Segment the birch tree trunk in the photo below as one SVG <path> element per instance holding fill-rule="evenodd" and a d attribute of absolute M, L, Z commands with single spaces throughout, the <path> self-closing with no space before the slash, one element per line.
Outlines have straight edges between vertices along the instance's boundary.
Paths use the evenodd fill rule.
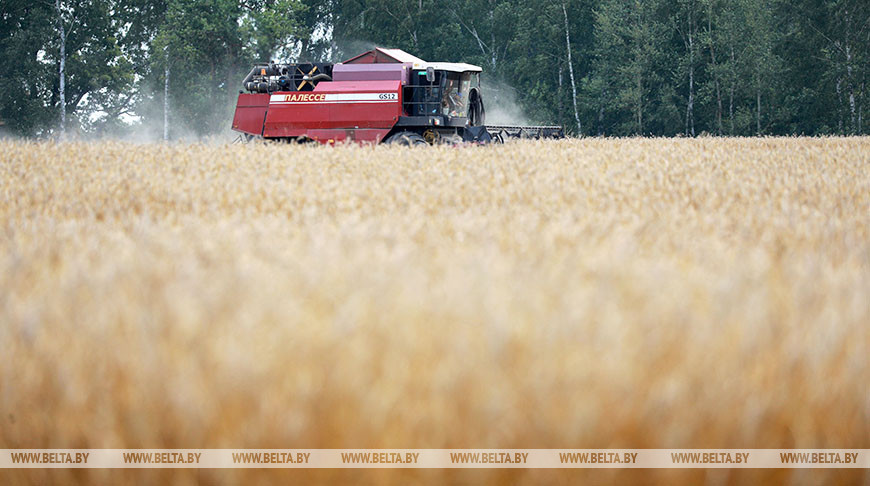
<path fill-rule="evenodd" d="M 637 89 L 636 102 L 636 107 L 637 113 L 636 113 L 638 129 L 638 134 L 642 136 L 643 132 L 642 106 L 643 100 L 642 90 L 643 86 L 642 81 L 642 77 L 639 72 L 636 77 L 636 85 Z"/>
<path fill-rule="evenodd" d="M 643 124 L 644 92 L 643 94 L 645 67 L 645 56 L 643 52 L 643 46 L 650 40 L 644 37 L 646 24 L 645 26 L 646 19 L 643 10 L 643 5 L 635 1 L 633 14 L 634 20 L 633 26 L 635 31 L 632 35 L 631 41 L 633 53 L 633 64 L 635 91 L 634 95 L 635 101 L 635 117 L 637 125 L 637 135 L 643 136 Z"/>
<path fill-rule="evenodd" d="M 604 134 L 604 102 L 606 98 L 607 94 L 606 90 L 602 86 L 601 97 L 599 101 L 598 122 L 598 135 L 601 136 Z"/>
<path fill-rule="evenodd" d="M 712 22 L 713 12 L 713 5 L 711 1 L 708 8 L 708 30 L 709 44 L 713 73 L 714 89 L 716 94 L 717 108 L 716 116 L 717 128 L 717 135 L 722 135 L 723 129 L 722 119 L 723 113 L 723 105 L 720 86 L 719 77 L 715 52 L 715 44 L 713 36 Z"/>
<path fill-rule="evenodd" d="M 689 76 L 689 93 L 687 105 L 686 128 L 686 134 L 695 137 L 694 116 L 693 108 L 694 102 L 694 74 L 693 67 L 690 67 Z M 690 63 L 693 57 L 690 53 Z"/>
<path fill-rule="evenodd" d="M 853 55 L 851 39 L 852 39 L 853 16 L 848 7 L 844 9 L 845 30 L 843 46 L 843 51 L 845 55 L 847 76 L 847 82 L 848 96 L 850 115 L 850 134 L 857 134 L 857 115 L 855 91 L 855 80 L 853 74 Z"/>
<path fill-rule="evenodd" d="M 861 95 L 858 106 L 858 133 L 863 135 L 863 112 L 864 104 L 867 98 L 867 90 L 866 77 L 868 70 L 866 68 L 862 70 L 860 87 L 859 91 Z M 870 29 L 868 29 L 866 37 L 866 45 L 870 45 Z"/>
<path fill-rule="evenodd" d="M 489 14 L 490 26 L 491 42 L 490 47 L 491 61 L 494 73 L 496 71 L 497 61 L 497 51 L 495 39 L 494 4 L 490 3 L 490 9 Z"/>
<path fill-rule="evenodd" d="M 61 138 L 65 138 L 66 118 L 65 74 L 65 48 L 66 36 L 62 13 L 60 0 L 56 0 L 55 5 L 57 13 L 57 20 L 60 44 L 59 65 L 59 96 L 60 118 L 60 130 Z"/>
<path fill-rule="evenodd" d="M 693 6 L 690 5 L 687 14 L 687 39 L 686 44 L 689 56 L 688 77 L 689 75 L 689 89 L 687 105 L 686 120 L 686 126 L 685 131 L 687 135 L 695 136 L 693 104 L 694 104 L 694 31 L 695 29 L 693 11 Z"/>
<path fill-rule="evenodd" d="M 761 135 L 761 82 L 759 69 L 757 66 L 756 71 L 756 124 L 757 128 L 756 135 Z"/>
<path fill-rule="evenodd" d="M 848 42 L 845 47 L 847 75 L 848 79 L 849 100 L 850 118 L 850 128 L 851 134 L 856 134 L 857 123 L 856 116 L 856 105 L 855 92 L 853 78 L 852 53 Z"/>
<path fill-rule="evenodd" d="M 837 95 L 838 101 L 837 107 L 838 121 L 838 134 L 844 134 L 843 129 L 843 116 L 842 105 L 843 107 L 841 84 L 842 86 L 842 80 L 838 75 L 837 81 L 835 87 Z"/>
<path fill-rule="evenodd" d="M 563 0 L 562 7 L 564 17 L 567 53 L 567 61 L 569 70 L 569 74 L 572 90 L 572 97 L 574 117 L 577 127 L 577 132 L 578 136 L 582 135 L 582 129 L 577 106 L 576 84 L 573 67 L 569 28 L 569 22 L 565 3 Z"/>
<path fill-rule="evenodd" d="M 563 87 L 563 67 L 560 62 L 558 73 L 558 88 L 559 86 L 558 95 L 558 111 L 560 118 L 564 114 Z"/>
<path fill-rule="evenodd" d="M 730 48 L 731 72 L 731 80 L 729 92 L 729 113 L 730 131 L 730 135 L 733 136 L 734 134 L 734 104 L 735 82 L 736 84 L 735 76 L 736 78 L 734 65 L 735 63 L 735 55 L 733 43 L 733 38 Z"/>
<path fill-rule="evenodd" d="M 863 134 L 863 102 L 865 98 L 864 92 L 866 94 L 865 87 L 865 82 L 862 74 L 862 80 L 859 91 L 862 95 L 861 100 L 858 105 L 858 122 L 857 131 L 858 135 Z"/>
<path fill-rule="evenodd" d="M 168 142 L 169 138 L 169 96 L 170 74 L 170 69 L 167 56 L 165 68 L 164 91 L 164 119 L 163 140 Z"/>

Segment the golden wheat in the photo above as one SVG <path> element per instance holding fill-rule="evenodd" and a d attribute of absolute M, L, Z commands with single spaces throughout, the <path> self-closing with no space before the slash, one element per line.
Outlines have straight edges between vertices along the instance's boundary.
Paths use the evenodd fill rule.
<path fill-rule="evenodd" d="M 487 147 L 445 148 L 158 145 L 0 142 L 0 448 L 381 448 L 869 448 L 870 445 L 870 138 L 794 139 L 590 140 L 518 143 Z M 235 483 L 279 478 L 406 483 L 498 480 L 550 482 L 581 478 L 715 481 L 860 481 L 862 471 L 659 471 L 650 476 L 618 471 L 368 471 L 214 471 L 29 470 L 4 472 L 11 480 L 35 482 L 201 480 Z"/>

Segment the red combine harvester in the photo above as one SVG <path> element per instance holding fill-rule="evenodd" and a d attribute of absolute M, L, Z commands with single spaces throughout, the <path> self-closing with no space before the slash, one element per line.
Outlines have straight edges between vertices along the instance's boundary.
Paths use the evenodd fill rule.
<path fill-rule="evenodd" d="M 332 143 L 348 140 L 372 143 L 399 143 L 409 145 L 472 142 L 484 143 L 512 138 L 564 138 L 563 129 L 557 126 L 488 126 L 484 124 L 485 113 L 480 84 L 481 67 L 462 63 L 427 62 L 398 49 L 377 48 L 341 63 L 257 64 L 243 81 L 244 91 L 240 91 L 232 127 L 247 140 L 256 138 L 287 141 L 314 141 Z"/>

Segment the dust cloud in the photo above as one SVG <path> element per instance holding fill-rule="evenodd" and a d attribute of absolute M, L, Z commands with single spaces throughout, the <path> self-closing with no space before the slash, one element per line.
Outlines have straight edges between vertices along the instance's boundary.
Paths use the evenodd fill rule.
<path fill-rule="evenodd" d="M 531 125 L 529 118 L 524 112 L 520 104 L 517 99 L 517 94 L 516 90 L 505 82 L 485 77 L 481 82 L 481 89 L 486 113 L 485 122 L 488 125 Z"/>

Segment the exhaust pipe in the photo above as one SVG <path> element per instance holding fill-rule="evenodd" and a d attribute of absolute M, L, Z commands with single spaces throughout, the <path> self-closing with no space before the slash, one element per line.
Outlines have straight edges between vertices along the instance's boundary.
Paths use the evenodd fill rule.
<path fill-rule="evenodd" d="M 310 77 L 306 75 L 302 78 L 305 81 L 311 82 L 312 84 L 320 81 L 332 81 L 332 77 L 325 73 L 321 73 Z"/>

